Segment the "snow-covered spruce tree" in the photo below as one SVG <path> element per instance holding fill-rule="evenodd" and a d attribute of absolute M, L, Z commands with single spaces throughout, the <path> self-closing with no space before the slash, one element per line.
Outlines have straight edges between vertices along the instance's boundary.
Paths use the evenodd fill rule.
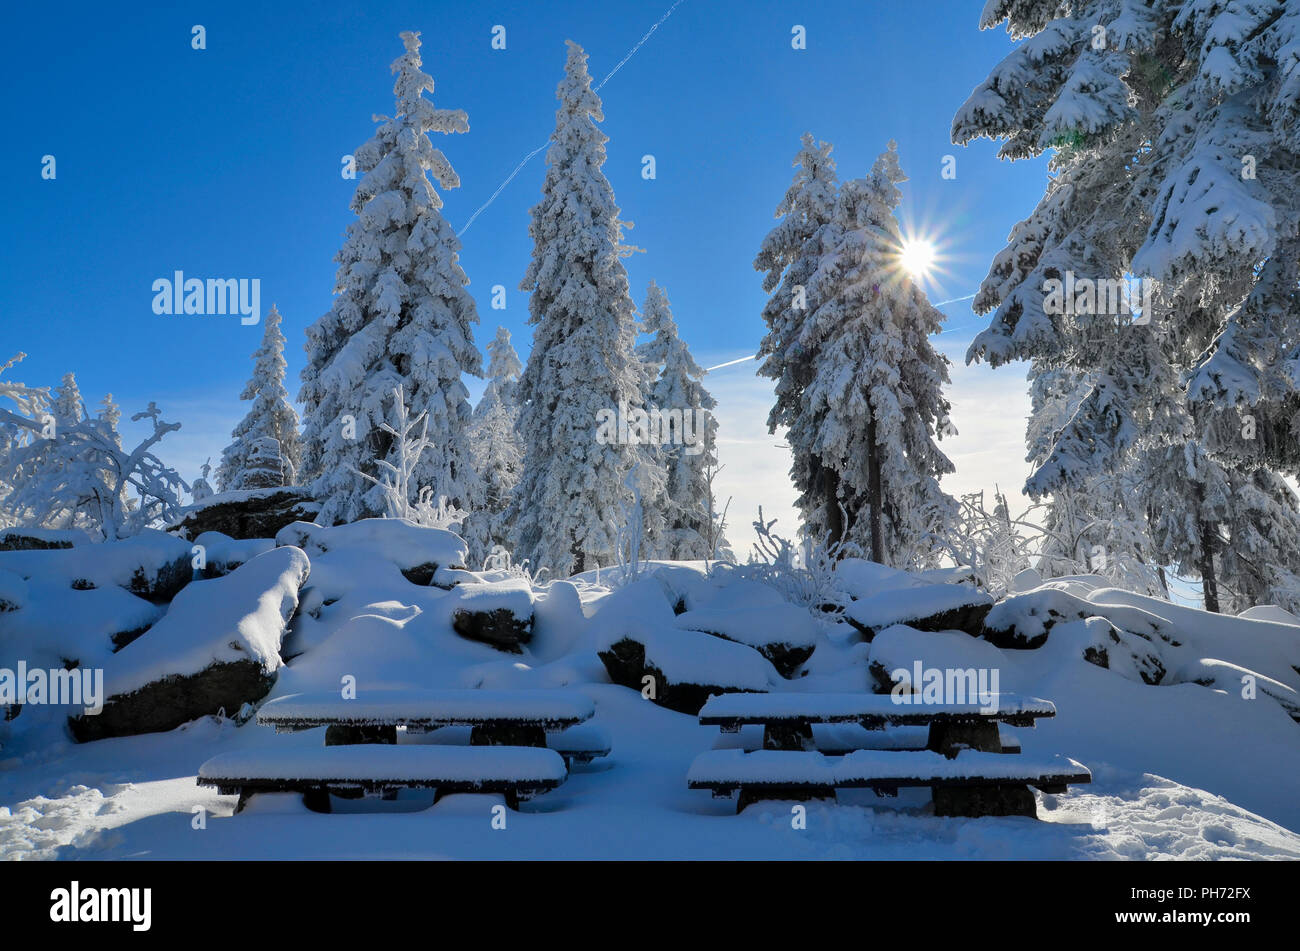
<path fill-rule="evenodd" d="M 972 94 L 953 122 L 953 139 L 963 144 L 981 136 L 1005 139 L 1001 155 L 1015 159 L 1055 148 L 1053 180 L 1035 212 L 1015 228 L 974 302 L 978 312 L 995 311 L 991 325 L 973 344 L 967 358 L 1003 362 L 1021 357 L 1082 372 L 1092 387 L 1026 487 L 1038 496 L 1142 458 L 1148 510 L 1177 530 L 1151 529 L 1163 557 L 1201 574 L 1207 607 L 1217 610 L 1216 579 L 1235 589 L 1249 587 L 1225 576 L 1221 545 L 1226 525 L 1276 523 L 1292 502 L 1266 512 L 1221 487 L 1249 480 L 1261 464 L 1296 471 L 1299 424 L 1294 368 L 1300 313 L 1294 306 L 1300 174 L 1296 133 L 1300 102 L 1300 8 L 1271 1 L 1226 4 L 1215 0 L 1158 3 L 1093 0 L 1073 4 L 996 0 L 986 7 L 982 27 L 1005 21 L 1020 44 Z M 1100 307 L 1089 297 L 1098 281 L 1116 282 L 1129 274 L 1150 280 L 1153 293 L 1144 296 L 1142 322 L 1129 321 L 1123 307 Z M 1045 283 L 1087 279 L 1066 308 Z M 1252 420 L 1227 442 L 1224 415 Z M 1189 566 L 1186 535 L 1206 541 Z"/>
<path fill-rule="evenodd" d="M 713 547 L 720 551 L 729 548 L 725 538 L 717 538 L 717 546 L 710 546 L 710 512 L 717 510 L 707 472 L 717 464 L 716 442 L 717 422 L 712 413 L 717 403 L 701 382 L 705 372 L 694 360 L 686 344 L 679 336 L 666 293 L 653 280 L 648 287 L 642 310 L 642 331 L 653 338 L 638 349 L 640 357 L 656 374 L 649 391 L 649 406 L 660 414 L 660 444 L 662 459 L 667 471 L 662 502 L 665 523 L 661 557 L 677 560 L 697 560 L 714 557 Z"/>
<path fill-rule="evenodd" d="M 832 543 L 845 539 L 862 547 L 876 561 L 898 567 L 931 566 L 956 514 L 956 502 L 939 488 L 938 479 L 955 468 L 938 447 L 937 439 L 951 428 L 948 403 L 941 390 L 948 382 L 948 362 L 929 342 L 944 318 L 910 279 L 900 261 L 902 239 L 894 212 L 901 198 L 898 183 L 905 181 L 892 140 L 865 177 L 843 183 L 832 219 L 814 237 L 820 260 L 808 286 L 812 308 L 797 340 L 802 351 L 818 355 L 787 436 L 793 455 L 817 460 L 801 470 L 823 472 L 822 483 L 796 484 L 807 533 L 814 539 L 829 534 Z M 848 519 L 843 526 L 837 516 L 841 505 Z"/>
<path fill-rule="evenodd" d="M 836 206 L 838 186 L 831 144 L 817 141 L 807 132 L 793 163 L 797 170 L 791 185 L 774 213 L 780 221 L 765 238 L 754 261 L 754 269 L 764 273 L 763 289 L 770 294 L 761 314 L 768 330 L 759 346 L 757 373 L 774 380 L 775 401 L 768 418 L 769 433 L 792 426 L 802 415 L 802 396 L 811 379 L 818 355 L 807 350 L 801 341 L 802 329 L 811 308 L 808 285 L 817 266 L 818 256 L 814 236 L 830 221 Z M 794 454 L 790 473 L 796 486 L 834 508 L 833 475 L 818 468 L 818 460 L 810 454 Z"/>
<path fill-rule="evenodd" d="M 1136 465 L 1131 461 L 1121 471 L 1097 471 L 1053 491 L 1042 512 L 1043 532 L 1036 568 L 1045 578 L 1091 573 L 1099 574 L 1128 589 L 1167 598 L 1168 594 L 1147 526 L 1147 514 L 1142 505 L 1146 487 Z M 1047 461 L 1057 435 L 1068 423 L 1091 388 L 1089 381 L 1066 367 L 1046 368 L 1031 364 L 1030 376 L 1031 412 L 1027 427 L 1028 461 L 1036 467 Z"/>
<path fill-rule="evenodd" d="M 74 425 L 82 420 L 86 414 L 83 400 L 73 373 L 68 371 L 62 378 L 60 386 L 55 390 L 52 412 L 59 425 Z"/>
<path fill-rule="evenodd" d="M 440 211 L 443 202 L 428 178 L 429 173 L 443 189 L 458 187 L 459 179 L 444 155 L 432 145 L 428 134 L 469 131 L 465 112 L 435 108 L 422 94 L 434 88 L 433 80 L 421 70 L 419 33 L 402 33 L 406 52 L 394 62 L 396 117 L 381 117 L 377 133 L 354 153 L 361 176 L 350 207 L 357 216 L 337 257 L 336 299 L 331 310 L 307 329 L 307 362 L 299 398 L 304 405 L 303 476 L 322 503 L 321 520 L 338 523 L 383 512 L 383 490 L 355 474 L 359 471 L 374 476 L 392 448 L 392 436 L 380 426 L 392 413 L 392 391 L 401 386 L 413 414 L 427 413 L 430 437 L 436 449 L 423 456 L 414 482 L 462 508 L 477 504 L 477 483 L 465 438 L 471 412 L 462 373 L 480 374 L 482 359 L 472 340 L 472 326 L 479 318 L 458 258 L 461 245 Z"/>
<path fill-rule="evenodd" d="M 488 384 L 474 412 L 470 432 L 470 445 L 476 469 L 483 487 L 482 507 L 471 514 L 465 535 L 483 539 L 477 546 L 471 545 L 471 563 L 482 564 L 495 546 L 508 547 L 511 533 L 505 516 L 511 494 L 521 475 L 523 460 L 523 445 L 517 429 L 519 410 L 517 399 L 518 380 L 523 368 L 506 328 L 498 327 L 495 338 L 488 344 Z"/>
<path fill-rule="evenodd" d="M 301 461 L 297 413 L 291 404 L 284 383 L 286 363 L 283 353 L 285 338 L 280 328 L 282 318 L 274 304 L 266 316 L 262 343 L 255 353 L 253 374 L 240 395 L 240 400 L 253 400 L 248 412 L 232 431 L 233 442 L 226 448 L 216 474 L 220 492 L 294 484 Z M 277 442 L 278 465 L 265 455 L 270 449 L 267 438 Z"/>
<path fill-rule="evenodd" d="M 642 405 L 642 366 L 635 354 L 636 320 L 623 262 L 622 227 L 612 188 L 602 171 L 607 138 L 595 125 L 604 119 L 600 101 L 592 89 L 583 48 L 569 40 L 565 74 L 556 91 L 560 104 L 548 154 L 542 201 L 532 208 L 530 230 L 535 250 L 520 288 L 531 292 L 529 321 L 535 328 L 532 347 L 519 387 L 521 433 L 525 449 L 523 473 L 507 516 L 513 527 L 516 556 L 559 577 L 614 562 L 625 479 L 642 457 L 637 446 L 597 439 L 599 415 Z"/>

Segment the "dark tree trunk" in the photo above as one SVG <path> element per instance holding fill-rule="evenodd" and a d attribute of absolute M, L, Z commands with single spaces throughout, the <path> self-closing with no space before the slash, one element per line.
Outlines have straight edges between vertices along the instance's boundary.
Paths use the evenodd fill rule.
<path fill-rule="evenodd" d="M 571 574 L 577 574 L 586 570 L 585 565 L 585 554 L 581 547 L 576 540 L 576 532 L 571 530 L 571 552 L 573 559 L 573 566 L 571 570 Z"/>
<path fill-rule="evenodd" d="M 871 560 L 881 564 L 885 564 L 883 543 L 881 470 L 879 453 L 876 441 L 876 423 L 873 415 L 869 416 L 867 431 L 868 455 L 868 503 L 870 507 L 870 524 Z"/>
<path fill-rule="evenodd" d="M 823 465 L 821 472 L 821 476 L 825 521 L 829 536 L 829 544 L 834 545 L 842 541 L 844 536 L 844 525 L 838 497 L 839 476 L 835 471 Z"/>
<path fill-rule="evenodd" d="M 1215 541 L 1214 527 L 1208 521 L 1200 520 L 1200 529 L 1201 553 L 1198 569 L 1201 574 L 1205 609 L 1215 613 L 1220 613 L 1220 607 L 1214 563 Z"/>

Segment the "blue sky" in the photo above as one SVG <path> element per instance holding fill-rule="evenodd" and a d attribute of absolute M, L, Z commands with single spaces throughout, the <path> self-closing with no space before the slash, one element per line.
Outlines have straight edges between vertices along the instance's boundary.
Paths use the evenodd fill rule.
<path fill-rule="evenodd" d="M 0 248 L 4 350 L 30 354 L 14 377 L 45 385 L 72 369 L 92 407 L 110 389 L 128 416 L 153 399 L 185 428 L 163 444 L 163 456 L 191 479 L 204 456 L 219 454 L 244 407 L 237 399 L 263 328 L 228 318 L 153 314 L 151 283 L 179 269 L 194 277 L 260 278 L 263 310 L 275 301 L 284 317 L 291 393 L 303 362 L 303 329 L 328 309 L 353 183 L 340 177 L 341 158 L 370 137 L 373 114 L 393 111 L 391 61 L 401 53 L 400 30 L 422 31 L 424 67 L 435 79 L 434 104 L 468 111 L 470 132 L 437 140 L 460 176 L 461 188 L 444 193 L 444 214 L 458 230 L 552 129 L 567 38 L 583 44 L 599 82 L 665 13 L 674 10 L 602 90 L 609 157 L 605 169 L 640 252 L 626 261 L 636 302 L 652 277 L 667 289 L 683 336 L 705 366 L 750 354 L 762 335 L 763 291 L 751 261 L 792 174 L 791 161 L 804 130 L 833 142 L 841 178 L 862 175 L 892 137 L 910 179 L 900 213 L 906 229 L 931 234 L 945 250 L 944 273 L 928 289 L 936 302 L 972 293 L 1012 225 L 1031 210 L 1045 186 L 1045 162 L 1000 163 L 991 142 L 960 150 L 948 141 L 951 115 L 1011 45 L 1004 31 L 978 31 L 979 3 L 696 0 L 645 2 L 398 2 L 382 3 L 59 4 L 15 6 L 0 46 L 6 90 L 3 120 L 11 135 L 0 164 L 10 185 Z M 954 360 L 953 399 L 962 436 L 948 447 L 962 470 L 949 491 L 1000 482 L 1016 489 L 1023 477 L 1023 372 L 961 369 L 963 348 L 982 322 L 961 302 L 945 306 L 951 330 L 937 339 Z M 462 259 L 480 308 L 479 346 L 503 323 L 527 356 L 527 295 L 516 290 L 532 248 L 526 226 L 544 174 L 544 152 L 533 159 L 465 234 Z M 770 390 L 742 363 L 710 376 L 738 504 L 732 524 L 748 523 L 756 499 L 788 515 L 785 461 L 762 425 Z M 508 288 L 504 312 L 488 306 L 495 284 Z M 57 179 L 41 180 L 41 158 L 56 156 Z M 195 23 L 206 27 L 206 50 L 190 48 Z M 940 177 L 944 155 L 956 155 L 956 179 Z M 495 24 L 506 27 L 506 50 L 489 45 Z M 806 28 L 807 49 L 791 49 L 791 29 Z M 656 157 L 656 179 L 640 177 L 645 154 Z"/>

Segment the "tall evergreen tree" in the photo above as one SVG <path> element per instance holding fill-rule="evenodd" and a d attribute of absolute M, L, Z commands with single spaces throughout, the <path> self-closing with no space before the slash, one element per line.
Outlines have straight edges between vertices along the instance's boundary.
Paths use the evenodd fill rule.
<path fill-rule="evenodd" d="M 56 388 L 52 410 L 59 426 L 74 425 L 82 420 L 85 416 L 84 403 L 73 373 L 68 371 L 62 378 L 60 386 Z"/>
<path fill-rule="evenodd" d="M 892 140 L 866 177 L 843 183 L 832 219 L 814 237 L 820 257 L 809 288 L 812 309 L 797 340 L 803 351 L 819 355 L 788 436 L 793 454 L 816 459 L 816 467 L 831 477 L 822 482 L 797 485 L 806 528 L 816 539 L 829 532 L 832 542 L 847 538 L 870 552 L 872 560 L 900 567 L 932 564 L 938 543 L 956 517 L 956 503 L 939 488 L 938 479 L 955 468 L 935 442 L 949 428 L 949 405 L 941 390 L 948 382 L 948 361 L 934 349 L 928 337 L 939 331 L 942 317 L 910 279 L 901 263 L 902 238 L 894 212 L 901 198 L 898 183 L 905 181 Z M 843 506 L 849 523 L 840 527 L 835 512 Z"/>
<path fill-rule="evenodd" d="M 252 406 L 232 432 L 233 441 L 225 450 L 216 474 L 219 491 L 225 491 L 267 487 L 267 477 L 254 475 L 254 469 L 266 469 L 267 462 L 253 459 L 271 446 L 265 440 L 274 440 L 278 472 L 270 481 L 276 485 L 293 485 L 301 463 L 301 450 L 298 430 L 299 418 L 289 399 L 284 383 L 286 363 L 283 353 L 285 338 L 280 328 L 282 318 L 274 304 L 264 320 L 265 328 L 261 346 L 253 353 L 254 371 L 240 395 L 240 400 L 252 400 Z"/>
<path fill-rule="evenodd" d="M 767 330 L 759 348 L 758 374 L 774 380 L 775 401 L 768 418 L 769 433 L 795 425 L 803 413 L 803 394 L 811 380 L 818 355 L 806 348 L 801 332 L 813 305 L 809 297 L 809 287 L 819 260 L 814 236 L 833 218 L 838 186 L 831 144 L 815 141 L 811 133 L 805 133 L 793 163 L 798 171 L 774 214 L 780 221 L 765 238 L 754 261 L 754 269 L 764 273 L 763 289 L 771 295 L 761 311 Z M 790 475 L 801 493 L 827 501 L 836 498 L 835 473 L 821 469 L 817 456 L 795 452 Z M 831 500 L 832 535 L 842 535 L 838 509 Z M 817 531 L 806 524 L 805 531 Z"/>
<path fill-rule="evenodd" d="M 388 460 L 394 440 L 380 425 L 393 414 L 393 392 L 401 387 L 412 415 L 427 414 L 429 436 L 438 451 L 424 454 L 412 481 L 412 492 L 426 488 L 461 508 L 473 508 L 479 492 L 465 436 L 471 413 L 462 373 L 480 374 L 482 361 L 471 334 L 478 315 L 459 261 L 460 242 L 440 212 L 443 203 L 428 176 L 444 189 L 459 187 L 459 179 L 445 156 L 431 144 L 429 133 L 462 133 L 469 130 L 463 110 L 436 109 L 423 94 L 434 90 L 433 80 L 421 70 L 419 33 L 403 32 L 404 54 L 394 61 L 396 116 L 382 117 L 375 135 L 354 153 L 360 178 L 350 207 L 357 216 L 337 257 L 336 301 L 328 312 L 307 329 L 307 360 L 299 399 L 304 403 L 303 469 L 322 505 L 321 518 L 332 523 L 384 512 L 383 489 L 355 473 L 379 477 L 378 460 Z"/>
<path fill-rule="evenodd" d="M 642 405 L 642 369 L 634 351 L 637 323 L 623 263 L 622 227 L 612 189 L 602 170 L 607 138 L 595 125 L 604 118 L 600 101 L 593 88 L 581 46 L 569 40 L 565 74 L 556 91 L 560 104 L 548 154 L 542 200 L 531 211 L 530 232 L 535 248 L 520 289 L 531 291 L 529 321 L 535 328 L 532 348 L 519 386 L 521 431 L 525 447 L 523 476 L 515 491 L 508 517 L 513 525 L 516 556 L 560 576 L 614 562 L 625 480 L 641 458 L 637 446 L 597 441 L 598 415 Z"/>
<path fill-rule="evenodd" d="M 505 516 L 511 495 L 520 478 L 523 460 L 523 446 L 517 429 L 519 410 L 517 399 L 518 379 L 523 367 L 511 343 L 511 335 L 505 327 L 498 327 L 495 338 L 488 344 L 488 384 L 475 410 L 470 432 L 470 443 L 476 468 L 483 486 L 482 509 L 470 515 L 470 525 L 463 526 L 465 534 L 477 540 L 477 545 L 471 545 L 471 559 L 480 564 L 494 545 L 509 546 L 510 532 Z"/>
<path fill-rule="evenodd" d="M 953 122 L 953 139 L 963 144 L 981 136 L 1004 139 L 1001 155 L 1015 159 L 1054 149 L 1053 179 L 1034 213 L 1015 228 L 974 302 L 977 312 L 995 312 L 990 327 L 975 339 L 967 359 L 1033 359 L 1042 368 L 1067 367 L 1089 379 L 1091 387 L 1026 486 L 1039 496 L 1136 463 L 1161 557 L 1201 576 L 1207 608 L 1217 611 L 1219 583 L 1235 591 L 1252 587 L 1243 564 L 1224 548 L 1224 538 L 1253 534 L 1246 526 L 1285 526 L 1295 497 L 1233 488 L 1274 482 L 1266 466 L 1295 473 L 1299 462 L 1300 409 L 1294 365 L 1299 337 L 1296 234 L 1300 227 L 1300 147 L 1295 136 L 1300 107 L 1296 49 L 1300 48 L 1300 14 L 1275 0 L 1243 3 L 1087 0 L 1065 6 L 1049 0 L 994 0 L 984 9 L 983 28 L 1006 21 L 1012 35 L 1023 40 L 972 94 Z M 1139 321 L 1124 307 L 1098 306 L 1090 295 L 1098 281 L 1114 282 L 1131 274 L 1149 281 Z M 1064 309 L 1047 282 L 1079 280 Z M 1290 539 L 1274 553 L 1283 558 L 1295 545 Z"/>
<path fill-rule="evenodd" d="M 693 359 L 685 342 L 679 336 L 666 293 L 653 280 L 648 287 L 642 311 L 642 331 L 653 338 L 639 348 L 639 354 L 655 374 L 648 401 L 664 420 L 660 433 L 660 454 L 667 471 L 661 504 L 664 524 L 660 556 L 676 560 L 696 560 L 714 557 L 707 540 L 709 513 L 714 507 L 706 471 L 717 464 L 716 442 L 717 422 L 712 412 L 717 403 L 701 382 L 705 372 Z M 728 547 L 724 538 L 718 549 Z"/>

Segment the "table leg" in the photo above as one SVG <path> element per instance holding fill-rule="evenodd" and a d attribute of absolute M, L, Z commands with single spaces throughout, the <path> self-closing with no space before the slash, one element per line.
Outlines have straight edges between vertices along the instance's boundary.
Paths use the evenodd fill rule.
<path fill-rule="evenodd" d="M 805 750 L 814 748 L 811 724 L 801 721 L 779 721 L 764 724 L 763 748 L 770 750 Z"/>
<path fill-rule="evenodd" d="M 544 727 L 534 726 L 520 726 L 496 724 L 473 726 L 470 736 L 470 745 L 505 746 L 519 746 L 546 747 L 546 733 Z"/>
<path fill-rule="evenodd" d="M 950 759 L 955 758 L 961 749 L 1001 753 L 1001 742 L 997 722 L 980 718 L 979 720 L 955 720 L 935 721 L 930 724 L 927 749 L 941 754 Z"/>

